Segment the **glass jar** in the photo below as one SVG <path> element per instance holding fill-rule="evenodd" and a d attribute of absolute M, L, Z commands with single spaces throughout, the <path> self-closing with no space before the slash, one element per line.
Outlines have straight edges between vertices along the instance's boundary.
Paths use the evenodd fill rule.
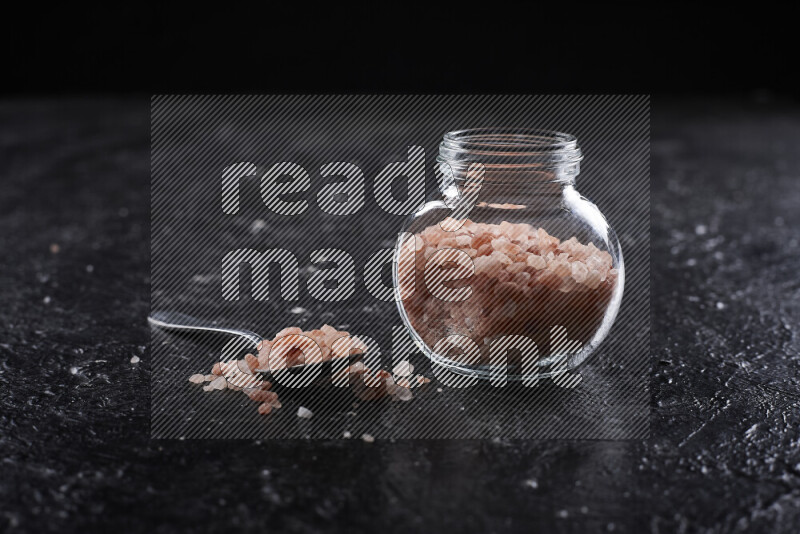
<path fill-rule="evenodd" d="M 400 314 L 414 341 L 433 362 L 458 373 L 488 378 L 501 375 L 509 379 L 531 379 L 553 377 L 574 369 L 588 358 L 608 333 L 620 306 L 624 283 L 623 256 L 615 234 L 598 208 L 578 193 L 574 186 L 582 155 L 575 136 L 557 132 L 525 129 L 472 129 L 446 133 L 440 145 L 435 168 L 443 199 L 431 200 L 407 220 L 395 251 L 394 284 Z"/>

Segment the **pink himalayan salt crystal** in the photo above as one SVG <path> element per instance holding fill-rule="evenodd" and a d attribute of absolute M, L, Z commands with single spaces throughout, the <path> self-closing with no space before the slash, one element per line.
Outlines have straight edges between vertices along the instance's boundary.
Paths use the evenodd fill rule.
<path fill-rule="evenodd" d="M 528 284 L 531 279 L 531 275 L 526 272 L 519 272 L 513 277 L 512 281 L 513 283 L 524 286 Z"/>
<path fill-rule="evenodd" d="M 588 270 L 585 264 L 579 261 L 577 261 L 571 264 L 572 273 L 571 271 L 572 276 L 576 282 L 581 283 L 585 281 L 589 271 Z"/>
<path fill-rule="evenodd" d="M 590 289 L 594 289 L 598 287 L 602 280 L 599 272 L 595 270 L 591 270 L 587 276 L 585 281 L 585 285 Z"/>
<path fill-rule="evenodd" d="M 548 264 L 548 269 L 558 276 L 563 278 L 571 275 L 571 271 L 570 264 L 565 260 L 559 259 L 553 261 Z"/>
<path fill-rule="evenodd" d="M 435 245 L 427 239 L 434 235 L 436 240 L 455 240 L 457 247 L 471 257 L 475 270 L 471 301 L 453 304 L 433 298 L 424 285 L 406 301 L 406 308 L 413 325 L 429 345 L 451 333 L 458 332 L 485 342 L 493 332 L 517 333 L 540 332 L 548 335 L 551 325 L 562 324 L 571 331 L 579 330 L 575 338 L 589 339 L 599 323 L 618 276 L 610 254 L 597 248 L 593 243 L 582 245 L 575 236 L 562 242 L 542 228 L 534 228 L 529 225 L 506 222 L 497 225 L 467 221 L 461 229 L 450 233 L 425 228 L 418 236 L 425 242 L 424 251 L 435 251 Z M 418 255 L 414 275 L 418 281 L 426 264 Z M 469 244 L 466 238 L 471 232 Z"/>
<path fill-rule="evenodd" d="M 528 267 L 526 262 L 522 261 L 519 261 L 507 266 L 506 269 L 509 273 L 515 274 L 519 273 L 523 271 Z"/>
<path fill-rule="evenodd" d="M 220 390 L 224 390 L 227 386 L 227 382 L 225 378 L 220 376 L 215 379 L 209 383 L 208 387 L 211 389 Z"/>
<path fill-rule="evenodd" d="M 410 388 L 413 386 L 412 385 L 408 378 L 398 378 L 395 382 L 397 386 L 404 388 Z"/>
<path fill-rule="evenodd" d="M 533 268 L 539 270 L 543 269 L 547 267 L 547 263 L 545 259 L 541 256 L 534 254 L 528 255 L 527 262 L 528 266 Z"/>
<path fill-rule="evenodd" d="M 250 371 L 253 372 L 258 368 L 259 363 L 257 358 L 252 354 L 247 354 L 245 357 L 245 361 L 247 364 Z"/>
<path fill-rule="evenodd" d="M 393 369 L 393 375 L 401 377 L 407 377 L 413 375 L 414 368 L 412 364 L 408 361 L 404 360 L 395 365 Z"/>
<path fill-rule="evenodd" d="M 499 251 L 495 250 L 489 257 L 494 259 L 498 262 L 504 265 L 510 265 L 514 261 L 503 253 Z"/>
<path fill-rule="evenodd" d="M 197 384 L 203 383 L 205 380 L 205 376 L 201 374 L 194 374 L 189 377 L 189 381 L 192 383 Z"/>
<path fill-rule="evenodd" d="M 483 256 L 490 255 L 493 251 L 493 249 L 490 243 L 488 243 L 483 245 L 478 249 L 477 250 L 477 255 L 479 256 Z"/>
<path fill-rule="evenodd" d="M 477 274 L 490 273 L 499 266 L 499 263 L 494 260 L 489 256 L 479 256 L 473 260 L 473 264 L 475 268 L 475 273 Z"/>
<path fill-rule="evenodd" d="M 284 337 L 292 335 L 298 335 L 302 334 L 302 330 L 298 327 L 287 327 L 277 333 L 274 338 Z"/>

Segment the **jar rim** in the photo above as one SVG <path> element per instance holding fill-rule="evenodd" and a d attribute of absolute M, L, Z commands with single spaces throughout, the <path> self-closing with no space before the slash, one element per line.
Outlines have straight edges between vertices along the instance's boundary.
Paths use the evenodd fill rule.
<path fill-rule="evenodd" d="M 457 130 L 445 133 L 440 144 L 438 160 L 453 165 L 467 165 L 473 162 L 502 166 L 520 166 L 544 168 L 559 165 L 578 163 L 583 157 L 575 135 L 551 130 L 513 127 L 494 127 Z"/>

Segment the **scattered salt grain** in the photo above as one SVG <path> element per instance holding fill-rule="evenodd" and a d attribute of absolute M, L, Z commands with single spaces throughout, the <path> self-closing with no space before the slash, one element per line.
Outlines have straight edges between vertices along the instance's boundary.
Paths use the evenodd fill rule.
<path fill-rule="evenodd" d="M 250 229 L 251 233 L 257 233 L 264 229 L 267 225 L 266 221 L 259 219 L 255 219 L 251 225 Z"/>
<path fill-rule="evenodd" d="M 349 431 L 344 431 L 343 433 L 343 437 L 346 439 L 350 439 L 352 436 L 351 432 Z"/>
<path fill-rule="evenodd" d="M 297 415 L 298 417 L 306 419 L 310 419 L 313 415 L 313 412 L 312 412 L 306 408 L 301 406 L 298 410 Z"/>
<path fill-rule="evenodd" d="M 404 388 L 410 388 L 412 387 L 412 383 L 406 378 L 400 377 L 402 378 L 399 378 L 395 381 L 396 385 L 401 387 Z"/>
<path fill-rule="evenodd" d="M 538 489 L 538 481 L 535 479 L 529 479 L 524 482 L 524 486 L 525 486 L 531 489 Z"/>
<path fill-rule="evenodd" d="M 722 302 L 718 302 L 716 303 L 716 307 L 718 310 L 722 310 L 726 308 L 726 305 Z"/>
<path fill-rule="evenodd" d="M 194 374 L 189 377 L 189 381 L 192 383 L 197 384 L 203 383 L 205 380 L 205 376 L 201 374 Z"/>
<path fill-rule="evenodd" d="M 138 356 L 134 356 L 130 359 L 130 363 L 134 364 L 138 364 L 140 362 L 140 358 Z"/>
<path fill-rule="evenodd" d="M 86 265 L 85 269 L 87 273 L 93 273 L 94 271 L 94 266 L 90 264 L 88 265 Z"/>
<path fill-rule="evenodd" d="M 50 296 L 46 296 L 43 298 L 43 302 L 45 305 L 49 305 L 51 302 L 51 298 Z"/>
<path fill-rule="evenodd" d="M 403 387 L 398 387 L 395 391 L 394 398 L 400 401 L 406 402 L 413 399 L 413 395 L 410 389 Z"/>
<path fill-rule="evenodd" d="M 393 374 L 397 376 L 404 377 L 412 376 L 414 369 L 413 365 L 409 361 L 405 360 L 398 363 L 393 369 Z"/>
<path fill-rule="evenodd" d="M 362 440 L 367 443 L 372 443 L 376 440 L 375 439 L 372 435 L 366 433 L 362 435 Z"/>
<path fill-rule="evenodd" d="M 52 255 L 53 254 L 58 254 L 60 251 L 60 246 L 56 243 L 51 243 L 49 249 Z"/>
<path fill-rule="evenodd" d="M 695 227 L 695 233 L 698 235 L 705 235 L 707 232 L 707 228 L 705 225 L 701 224 Z"/>
<path fill-rule="evenodd" d="M 222 390 L 226 389 L 227 385 L 226 378 L 219 376 L 210 382 L 208 387 L 212 388 L 210 389 Z"/>
<path fill-rule="evenodd" d="M 78 373 L 78 368 L 76 367 L 71 367 L 70 369 L 70 373 L 74 375 Z"/>
<path fill-rule="evenodd" d="M 301 314 L 305 312 L 306 310 L 307 309 L 297 306 L 295 307 L 293 307 L 290 311 L 290 313 L 295 314 Z"/>

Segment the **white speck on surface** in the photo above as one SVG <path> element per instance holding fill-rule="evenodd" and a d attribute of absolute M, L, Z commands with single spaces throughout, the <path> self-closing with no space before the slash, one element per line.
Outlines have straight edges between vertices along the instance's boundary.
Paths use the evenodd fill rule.
<path fill-rule="evenodd" d="M 293 307 L 290 311 L 290 313 L 295 314 L 301 314 L 307 311 L 305 310 L 307 309 L 297 306 L 295 307 Z"/>
<path fill-rule="evenodd" d="M 442 393 L 443 391 L 443 389 L 442 388 L 438 388 L 435 390 L 439 393 Z"/>
<path fill-rule="evenodd" d="M 94 266 L 90 264 L 88 266 L 87 264 L 85 268 L 87 273 L 93 273 L 94 271 Z"/>
<path fill-rule="evenodd" d="M 343 433 L 343 437 L 346 439 L 348 439 L 352 437 L 352 435 L 350 431 L 344 431 Z"/>
<path fill-rule="evenodd" d="M 726 305 L 722 302 L 718 302 L 716 303 L 716 307 L 718 310 L 722 310 L 726 308 Z"/>
<path fill-rule="evenodd" d="M 50 296 L 46 296 L 43 298 L 43 302 L 45 305 L 49 305 L 50 304 L 52 299 L 51 298 Z"/>
<path fill-rule="evenodd" d="M 697 262 L 696 259 L 692 258 L 690 258 L 686 261 L 686 265 L 689 266 L 695 266 Z"/>
<path fill-rule="evenodd" d="M 695 303 L 700 301 L 700 297 L 691 295 L 686 298 L 691 302 L 695 302 Z"/>
<path fill-rule="evenodd" d="M 758 424 L 756 423 L 751 426 L 745 433 L 746 438 L 751 438 L 758 428 Z"/>
<path fill-rule="evenodd" d="M 250 229 L 251 233 L 257 233 L 264 229 L 267 225 L 265 221 L 260 219 L 256 219 L 251 225 Z"/>
<path fill-rule="evenodd" d="M 302 406 L 298 408 L 297 416 L 300 418 L 309 419 L 313 416 L 313 412 L 306 408 Z"/>
<path fill-rule="evenodd" d="M 362 436 L 362 440 L 367 443 L 372 443 L 376 440 L 375 439 L 372 435 L 365 433 Z"/>
<path fill-rule="evenodd" d="M 706 234 L 708 230 L 706 226 L 702 224 L 695 226 L 695 233 L 698 235 L 704 235 Z"/>
<path fill-rule="evenodd" d="M 529 479 L 524 482 L 524 486 L 531 489 L 538 489 L 538 481 L 535 479 Z"/>
<path fill-rule="evenodd" d="M 564 509 L 557 511 L 557 516 L 560 518 L 564 519 L 568 517 L 569 515 L 568 511 Z"/>
<path fill-rule="evenodd" d="M 70 373 L 74 375 L 78 373 L 78 368 L 76 367 L 71 367 L 70 369 Z"/>
<path fill-rule="evenodd" d="M 134 364 L 138 364 L 140 362 L 140 358 L 138 356 L 134 356 L 130 359 L 130 363 Z"/>

